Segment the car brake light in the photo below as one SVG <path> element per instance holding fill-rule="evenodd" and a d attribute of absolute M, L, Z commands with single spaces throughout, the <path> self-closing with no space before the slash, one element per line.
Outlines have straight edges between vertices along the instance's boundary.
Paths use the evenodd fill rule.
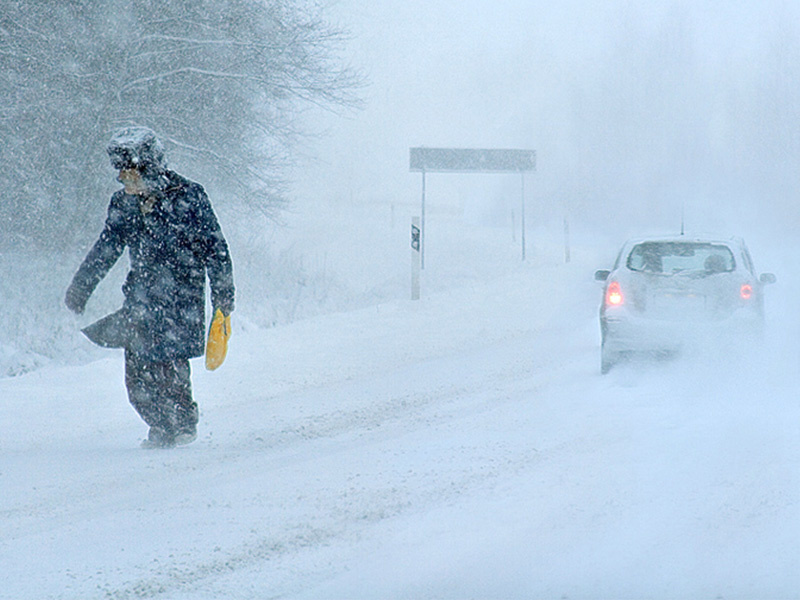
<path fill-rule="evenodd" d="M 620 285 L 618 282 L 614 281 L 609 283 L 606 291 L 606 305 L 617 306 L 622 305 L 624 300 Z"/>
<path fill-rule="evenodd" d="M 743 300 L 748 300 L 752 297 L 753 293 L 753 287 L 749 284 L 743 284 L 740 289 L 740 295 Z"/>

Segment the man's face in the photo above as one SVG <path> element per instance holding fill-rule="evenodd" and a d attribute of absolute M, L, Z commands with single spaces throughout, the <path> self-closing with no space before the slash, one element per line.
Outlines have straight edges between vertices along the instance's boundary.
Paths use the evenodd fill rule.
<path fill-rule="evenodd" d="M 144 181 L 138 169 L 132 168 L 128 168 L 126 169 L 121 169 L 117 178 L 118 181 L 124 185 L 126 194 L 137 195 L 142 195 L 146 193 L 147 189 Z"/>

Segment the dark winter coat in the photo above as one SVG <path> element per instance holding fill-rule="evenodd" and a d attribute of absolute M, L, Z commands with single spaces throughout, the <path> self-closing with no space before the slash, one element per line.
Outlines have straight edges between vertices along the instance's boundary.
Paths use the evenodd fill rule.
<path fill-rule="evenodd" d="M 122 309 L 86 328 L 83 333 L 98 344 L 110 347 L 123 347 L 150 360 L 161 361 L 201 356 L 204 352 L 205 322 L 205 275 L 210 279 L 212 307 L 228 314 L 234 309 L 234 290 L 231 258 L 216 217 L 203 187 L 167 170 L 150 212 L 142 210 L 140 197 L 119 191 L 112 196 L 104 229 L 78 270 L 67 293 L 67 302 L 81 311 L 90 295 L 128 246 L 131 269 L 123 286 L 125 300 Z"/>

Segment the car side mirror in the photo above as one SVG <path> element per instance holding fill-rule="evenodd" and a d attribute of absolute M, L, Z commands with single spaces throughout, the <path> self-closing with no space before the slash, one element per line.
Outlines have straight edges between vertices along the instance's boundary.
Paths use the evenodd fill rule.
<path fill-rule="evenodd" d="M 610 271 L 608 270 L 597 270 L 594 275 L 595 280 L 600 281 L 606 281 L 610 275 Z"/>
<path fill-rule="evenodd" d="M 772 273 L 762 273 L 759 278 L 760 282 L 764 284 L 770 284 L 775 283 L 777 279 L 775 275 Z"/>

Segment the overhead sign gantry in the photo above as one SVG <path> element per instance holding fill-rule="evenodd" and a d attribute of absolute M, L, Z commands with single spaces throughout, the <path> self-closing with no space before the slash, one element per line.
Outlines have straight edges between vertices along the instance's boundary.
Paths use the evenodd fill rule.
<path fill-rule="evenodd" d="M 422 172 L 422 191 L 420 241 L 421 263 L 424 269 L 425 217 L 426 189 L 426 173 L 520 173 L 521 179 L 522 260 L 525 260 L 525 208 L 524 173 L 536 170 L 536 154 L 534 150 L 511 149 L 476 149 L 415 147 L 410 149 L 410 172 Z"/>

